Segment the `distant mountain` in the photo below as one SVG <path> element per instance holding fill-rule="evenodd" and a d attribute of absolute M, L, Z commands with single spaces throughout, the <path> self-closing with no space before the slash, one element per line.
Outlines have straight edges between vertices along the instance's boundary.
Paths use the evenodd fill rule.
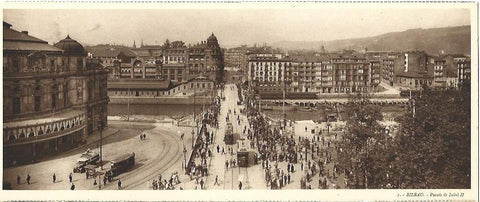
<path fill-rule="evenodd" d="M 311 49 L 321 50 L 322 45 L 329 51 L 336 51 L 346 49 L 350 49 L 360 51 L 366 48 L 370 51 L 389 51 L 420 50 L 424 50 L 431 54 L 436 54 L 443 50 L 446 53 L 460 53 L 470 55 L 470 26 L 458 26 L 456 27 L 433 28 L 427 29 L 412 29 L 401 32 L 393 32 L 371 37 L 349 39 L 328 41 L 283 41 L 272 44 L 272 46 L 288 50 Z"/>

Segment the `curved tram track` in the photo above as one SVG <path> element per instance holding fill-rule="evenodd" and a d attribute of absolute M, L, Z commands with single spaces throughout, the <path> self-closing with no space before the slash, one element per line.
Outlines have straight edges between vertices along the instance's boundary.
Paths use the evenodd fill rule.
<path fill-rule="evenodd" d="M 122 189 L 144 189 L 146 182 L 155 178 L 160 174 L 162 174 L 181 160 L 182 154 L 181 156 L 180 152 L 182 145 L 178 138 L 170 132 L 156 128 L 147 131 L 153 135 L 159 135 L 165 138 L 162 142 L 161 151 L 159 151 L 157 155 L 147 163 L 126 173 L 120 175 L 115 178 L 122 180 Z M 114 182 L 109 183 L 102 189 L 115 189 L 118 184 Z"/>

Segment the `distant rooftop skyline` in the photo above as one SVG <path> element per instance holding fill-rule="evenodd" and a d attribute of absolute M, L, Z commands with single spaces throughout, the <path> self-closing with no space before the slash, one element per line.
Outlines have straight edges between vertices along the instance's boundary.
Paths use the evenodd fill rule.
<path fill-rule="evenodd" d="M 320 9 L 255 9 L 179 10 L 81 10 L 77 9 L 67 10 L 3 10 L 4 21 L 12 24 L 12 28 L 19 31 L 27 30 L 30 35 L 47 41 L 51 44 L 65 38 L 68 35 L 85 45 L 108 44 L 118 44 L 132 46 L 135 41 L 138 48 L 143 38 L 144 44 L 151 45 L 162 44 L 167 38 L 171 41 L 182 40 L 189 44 L 195 44 L 206 39 L 213 33 L 217 36 L 220 45 L 229 47 L 244 44 L 269 44 L 281 41 L 327 41 L 341 39 L 366 37 L 418 28 L 431 28 L 470 25 L 470 13 L 468 9 L 454 8 L 417 9 L 409 8 L 364 8 L 360 9 L 352 8 L 338 8 Z"/>

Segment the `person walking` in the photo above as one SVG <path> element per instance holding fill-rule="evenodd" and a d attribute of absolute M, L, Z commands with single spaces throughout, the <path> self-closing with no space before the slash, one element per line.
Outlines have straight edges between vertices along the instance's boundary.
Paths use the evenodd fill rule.
<path fill-rule="evenodd" d="M 241 181 L 239 181 L 239 185 L 237 186 L 239 186 L 239 190 L 242 190 L 242 187 L 243 185 Z"/>
<path fill-rule="evenodd" d="M 200 181 L 200 189 L 204 189 L 203 185 L 206 183 L 203 181 L 203 177 Z"/>
<path fill-rule="evenodd" d="M 75 187 L 74 183 L 72 183 L 70 188 L 71 190 L 75 190 Z"/>
<path fill-rule="evenodd" d="M 214 185 L 219 185 L 218 180 L 218 175 L 216 175 Z"/>
<path fill-rule="evenodd" d="M 69 176 L 69 182 L 72 183 L 73 177 L 72 173 L 70 173 Z"/>
<path fill-rule="evenodd" d="M 27 184 L 30 184 L 31 177 L 28 173 L 26 177 Z"/>
<path fill-rule="evenodd" d="M 103 180 L 104 186 L 106 186 L 107 180 L 108 179 L 104 176 Z"/>
<path fill-rule="evenodd" d="M 121 186 L 122 184 L 120 179 L 119 178 L 117 185 L 118 183 L 118 189 L 121 190 Z"/>
<path fill-rule="evenodd" d="M 56 181 L 56 174 L 54 172 L 52 177 L 53 179 L 53 183 L 57 182 Z"/>

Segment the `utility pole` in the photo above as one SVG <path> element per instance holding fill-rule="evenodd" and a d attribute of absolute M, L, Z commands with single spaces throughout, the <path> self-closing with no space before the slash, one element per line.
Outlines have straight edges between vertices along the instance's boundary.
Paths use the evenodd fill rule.
<path fill-rule="evenodd" d="M 99 120 L 98 125 L 99 123 L 98 128 L 100 132 L 100 160 L 101 170 L 103 170 L 103 158 L 102 143 L 103 137 L 102 132 L 102 128 L 103 124 L 101 120 L 100 122 Z M 101 183 L 100 181 L 99 183 Z"/>
<path fill-rule="evenodd" d="M 283 118 L 283 128 L 285 131 L 286 123 L 286 116 L 284 106 L 285 108 L 285 98 L 286 84 L 284 80 L 283 96 L 282 106 Z"/>
<path fill-rule="evenodd" d="M 127 121 L 129 121 L 130 113 L 130 86 L 128 89 L 127 107 Z"/>
<path fill-rule="evenodd" d="M 194 106 L 193 111 L 194 111 L 193 116 L 194 121 L 196 125 L 194 130 L 192 130 L 192 148 L 194 148 L 194 140 L 196 129 L 198 132 L 198 125 L 196 119 L 196 83 L 192 83 L 194 84 L 193 87 L 194 92 L 193 95 L 193 108 Z M 192 81 L 195 81 L 195 77 L 194 80 Z"/>

